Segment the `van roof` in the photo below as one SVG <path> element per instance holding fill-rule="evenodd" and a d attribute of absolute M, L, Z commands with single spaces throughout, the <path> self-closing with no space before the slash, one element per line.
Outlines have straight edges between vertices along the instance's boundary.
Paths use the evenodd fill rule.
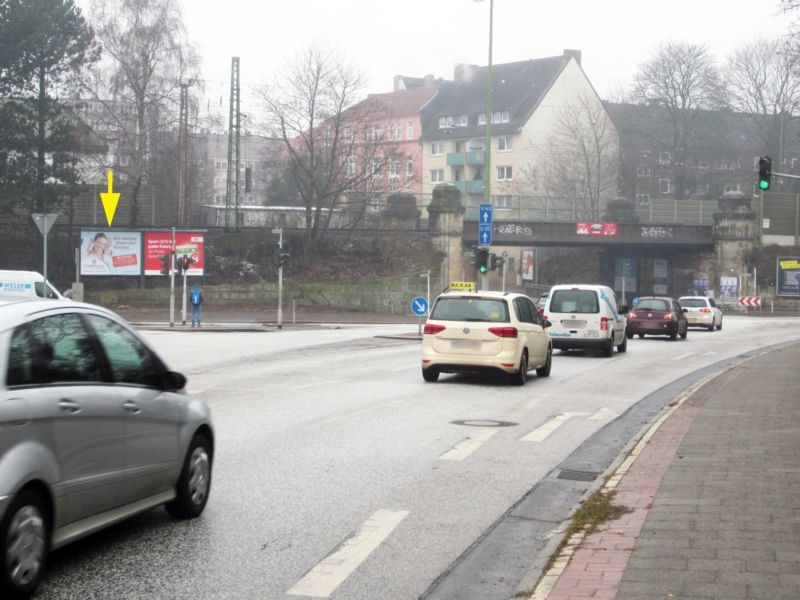
<path fill-rule="evenodd" d="M 34 271 L 12 270 L 0 270 L 0 277 L 7 278 L 34 279 L 44 279 L 41 273 Z"/>

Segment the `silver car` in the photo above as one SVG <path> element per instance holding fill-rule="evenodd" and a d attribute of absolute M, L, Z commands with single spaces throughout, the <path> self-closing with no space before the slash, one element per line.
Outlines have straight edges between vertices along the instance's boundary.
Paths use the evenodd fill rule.
<path fill-rule="evenodd" d="M 186 377 L 171 370 L 124 321 L 110 311 L 89 304 L 47 300 L 26 300 L 0 303 L 0 598 L 30 596 L 40 579 L 48 552 L 161 503 L 178 518 L 196 518 L 204 510 L 210 491 L 214 438 L 207 405 L 184 394 Z"/>

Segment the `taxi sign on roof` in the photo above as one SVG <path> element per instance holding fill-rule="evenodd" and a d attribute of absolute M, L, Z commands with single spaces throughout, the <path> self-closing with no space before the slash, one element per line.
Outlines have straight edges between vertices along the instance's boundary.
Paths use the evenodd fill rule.
<path fill-rule="evenodd" d="M 475 282 L 450 282 L 449 287 L 450 290 L 456 290 L 475 291 Z"/>

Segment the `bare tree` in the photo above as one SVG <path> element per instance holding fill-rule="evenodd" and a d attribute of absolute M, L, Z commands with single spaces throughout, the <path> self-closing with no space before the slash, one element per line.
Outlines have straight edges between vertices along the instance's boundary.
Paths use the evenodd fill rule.
<path fill-rule="evenodd" d="M 266 107 L 267 126 L 284 143 L 285 169 L 282 188 L 292 187 L 292 194 L 304 209 L 305 225 L 303 240 L 303 261 L 308 265 L 319 250 L 320 241 L 330 232 L 335 231 L 340 218 L 345 217 L 344 229 L 359 225 L 371 202 L 386 191 L 386 171 L 401 164 L 391 135 L 384 130 L 382 122 L 390 116 L 377 100 L 369 99 L 356 102 L 366 83 L 364 75 L 356 68 L 329 51 L 317 46 L 313 46 L 299 54 L 269 86 L 264 87 L 260 94 Z"/>
<path fill-rule="evenodd" d="M 177 126 L 180 85 L 196 79 L 199 63 L 197 52 L 188 41 L 178 0 L 93 0 L 92 18 L 97 36 L 103 47 L 103 67 L 95 72 L 86 89 L 104 106 L 102 117 L 109 123 L 104 129 L 122 161 L 116 165 L 132 184 L 130 224 L 136 227 L 139 217 L 139 193 L 142 185 L 152 181 L 152 169 L 159 167 L 161 161 L 154 154 L 162 133 Z"/>
<path fill-rule="evenodd" d="M 784 117 L 792 115 L 800 105 L 800 77 L 798 73 L 798 57 L 782 39 L 761 39 L 740 46 L 728 59 L 726 66 L 726 78 L 732 106 L 735 110 L 752 115 L 765 150 L 774 156 L 782 158 L 784 130 Z"/>
<path fill-rule="evenodd" d="M 686 162 L 689 149 L 696 144 L 696 121 L 701 117 L 701 109 L 717 110 L 725 106 L 726 98 L 714 57 L 706 46 L 682 43 L 667 43 L 659 46 L 650 59 L 641 65 L 635 77 L 632 94 L 635 101 L 665 109 L 671 134 L 673 170 L 676 197 L 683 198 L 686 194 L 687 167 Z"/>
<path fill-rule="evenodd" d="M 559 109 L 556 115 L 555 132 L 548 141 L 548 153 L 543 165 L 543 184 L 546 195 L 553 198 L 573 198 L 583 218 L 599 219 L 603 201 L 615 197 L 617 192 L 619 167 L 619 136 L 600 99 L 581 92 L 574 101 Z"/>

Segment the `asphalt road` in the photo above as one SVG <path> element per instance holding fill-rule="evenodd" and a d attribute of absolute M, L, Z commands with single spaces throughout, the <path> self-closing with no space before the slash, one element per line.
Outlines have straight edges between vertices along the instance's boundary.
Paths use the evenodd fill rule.
<path fill-rule="evenodd" d="M 571 494 L 558 489 L 542 499 L 554 512 L 529 517 L 534 545 L 520 546 L 509 520 L 534 489 L 541 493 L 560 467 L 579 457 L 575 470 L 595 474 L 649 419 L 683 384 L 675 381 L 754 349 L 798 338 L 798 320 L 727 317 L 722 332 L 691 330 L 686 341 L 659 339 L 630 340 L 627 353 L 607 358 L 579 353 L 555 354 L 552 375 L 515 388 L 498 379 L 445 375 L 435 385 L 422 382 L 419 366 L 419 342 L 404 334 L 415 333 L 413 324 L 357 325 L 263 332 L 144 331 L 169 364 L 189 376 L 189 391 L 209 401 L 218 437 L 211 500 L 202 518 L 178 523 L 158 508 L 55 553 L 37 598 L 284 598 L 327 597 L 340 599 L 477 598 L 509 597 L 557 526 L 591 482 L 563 479 Z M 510 548 L 514 560 L 506 567 L 491 563 L 491 556 Z M 590 441 L 598 445 L 598 452 L 580 454 Z"/>

